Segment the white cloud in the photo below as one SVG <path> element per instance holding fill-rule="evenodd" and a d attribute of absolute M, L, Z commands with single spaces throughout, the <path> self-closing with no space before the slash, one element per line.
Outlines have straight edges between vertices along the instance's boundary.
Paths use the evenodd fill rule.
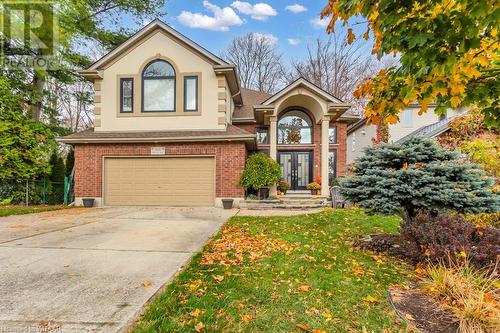
<path fill-rule="evenodd" d="M 232 8 L 228 7 L 221 8 L 206 0 L 202 2 L 204 7 L 213 13 L 213 16 L 209 16 L 204 14 L 186 11 L 182 11 L 180 15 L 176 17 L 181 23 L 189 27 L 218 31 L 229 31 L 229 26 L 241 25 L 245 21 L 241 19 Z"/>
<path fill-rule="evenodd" d="M 289 5 L 285 7 L 285 9 L 291 12 L 296 14 L 299 13 L 307 11 L 307 8 L 302 5 L 298 4 L 292 4 L 294 5 Z"/>
<path fill-rule="evenodd" d="M 278 42 L 278 38 L 275 36 L 271 34 L 255 33 L 253 33 L 254 36 L 259 39 L 263 39 L 267 41 L 267 42 L 271 44 L 275 44 Z"/>
<path fill-rule="evenodd" d="M 289 44 L 293 46 L 296 46 L 300 44 L 301 42 L 301 40 L 299 39 L 293 38 L 289 38 L 287 39 Z"/>
<path fill-rule="evenodd" d="M 241 1 L 236 1 L 231 4 L 231 7 L 235 8 L 241 13 L 246 15 L 250 15 L 252 19 L 263 21 L 267 20 L 271 16 L 276 16 L 277 12 L 274 8 L 269 5 L 265 3 L 258 3 L 254 5 L 247 2 Z"/>
<path fill-rule="evenodd" d="M 325 18 L 321 19 L 320 17 L 316 17 L 312 19 L 311 18 L 310 22 L 314 29 L 325 29 L 328 25 L 330 19 L 329 18 Z"/>

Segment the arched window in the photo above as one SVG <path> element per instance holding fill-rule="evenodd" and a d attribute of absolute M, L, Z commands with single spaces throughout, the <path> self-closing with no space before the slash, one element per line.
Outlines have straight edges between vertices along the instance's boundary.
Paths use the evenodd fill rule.
<path fill-rule="evenodd" d="M 175 71 L 171 64 L 163 60 L 155 60 L 146 66 L 142 74 L 142 112 L 171 112 L 175 111 L 175 94 L 176 78 Z"/>
<path fill-rule="evenodd" d="M 278 133 L 278 144 L 290 145 L 297 144 L 312 144 L 312 121 L 310 117 L 304 112 L 299 110 L 292 110 L 283 114 L 279 120 L 277 125 Z"/>

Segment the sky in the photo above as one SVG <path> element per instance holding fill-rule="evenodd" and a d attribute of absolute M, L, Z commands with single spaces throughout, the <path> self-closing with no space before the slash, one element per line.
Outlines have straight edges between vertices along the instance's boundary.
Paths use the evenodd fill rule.
<path fill-rule="evenodd" d="M 166 15 L 161 19 L 180 32 L 217 55 L 225 49 L 233 38 L 250 32 L 262 34 L 274 42 L 289 61 L 303 57 L 307 53 L 306 44 L 313 42 L 317 37 L 328 38 L 325 30 L 328 20 L 320 20 L 319 15 L 328 0 L 262 0 L 258 1 L 210 0 L 167 0 L 165 8 Z M 336 30 L 341 33 L 346 31 L 348 27 L 352 27 L 358 36 L 364 33 L 367 25 L 354 23 L 363 21 L 363 19 L 352 18 L 347 26 L 342 26 L 339 22 L 336 26 Z M 366 42 L 368 51 L 371 46 L 370 42 Z"/>

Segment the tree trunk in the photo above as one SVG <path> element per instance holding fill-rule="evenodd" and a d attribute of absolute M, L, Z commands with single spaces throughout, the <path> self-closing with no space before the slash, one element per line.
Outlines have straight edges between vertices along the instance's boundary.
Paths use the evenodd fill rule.
<path fill-rule="evenodd" d="M 45 84 L 45 79 L 42 75 L 41 76 L 39 71 L 35 70 L 34 72 L 33 81 L 34 96 L 34 100 L 31 106 L 32 114 L 33 119 L 36 121 L 40 121 L 42 112 L 42 100 L 43 92 Z"/>

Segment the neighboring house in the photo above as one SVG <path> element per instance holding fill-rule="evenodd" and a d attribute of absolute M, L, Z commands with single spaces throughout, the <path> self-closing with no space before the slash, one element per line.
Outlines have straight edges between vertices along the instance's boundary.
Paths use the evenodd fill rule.
<path fill-rule="evenodd" d="M 240 88 L 236 67 L 219 58 L 159 20 L 155 20 L 114 50 L 80 73 L 94 83 L 95 95 L 95 128 L 63 137 L 60 141 L 75 146 L 75 190 L 76 204 L 81 204 L 83 198 L 96 198 L 96 205 L 133 205 L 220 206 L 222 198 L 234 198 L 237 202 L 244 198 L 244 189 L 238 184 L 248 155 L 256 151 L 262 151 L 281 163 L 283 174 L 294 190 L 300 190 L 318 177 L 322 177 L 324 193 L 328 193 L 328 180 L 346 172 L 346 126 L 360 119 L 348 112 L 350 106 L 302 78 L 273 95 Z"/>
<path fill-rule="evenodd" d="M 430 106 L 428 111 L 421 115 L 418 114 L 420 107 L 416 104 L 410 106 L 399 115 L 400 119 L 398 123 L 389 125 L 389 142 L 397 142 L 405 138 L 413 136 L 420 136 L 435 137 L 447 130 L 448 122 L 455 117 L 464 113 L 464 109 L 449 109 L 445 115 L 438 115 L 434 112 L 435 106 Z M 367 119 L 365 118 L 349 126 L 347 130 L 347 164 L 350 164 L 363 155 L 364 148 L 371 146 L 376 139 L 377 133 L 377 125 L 367 124 Z"/>

